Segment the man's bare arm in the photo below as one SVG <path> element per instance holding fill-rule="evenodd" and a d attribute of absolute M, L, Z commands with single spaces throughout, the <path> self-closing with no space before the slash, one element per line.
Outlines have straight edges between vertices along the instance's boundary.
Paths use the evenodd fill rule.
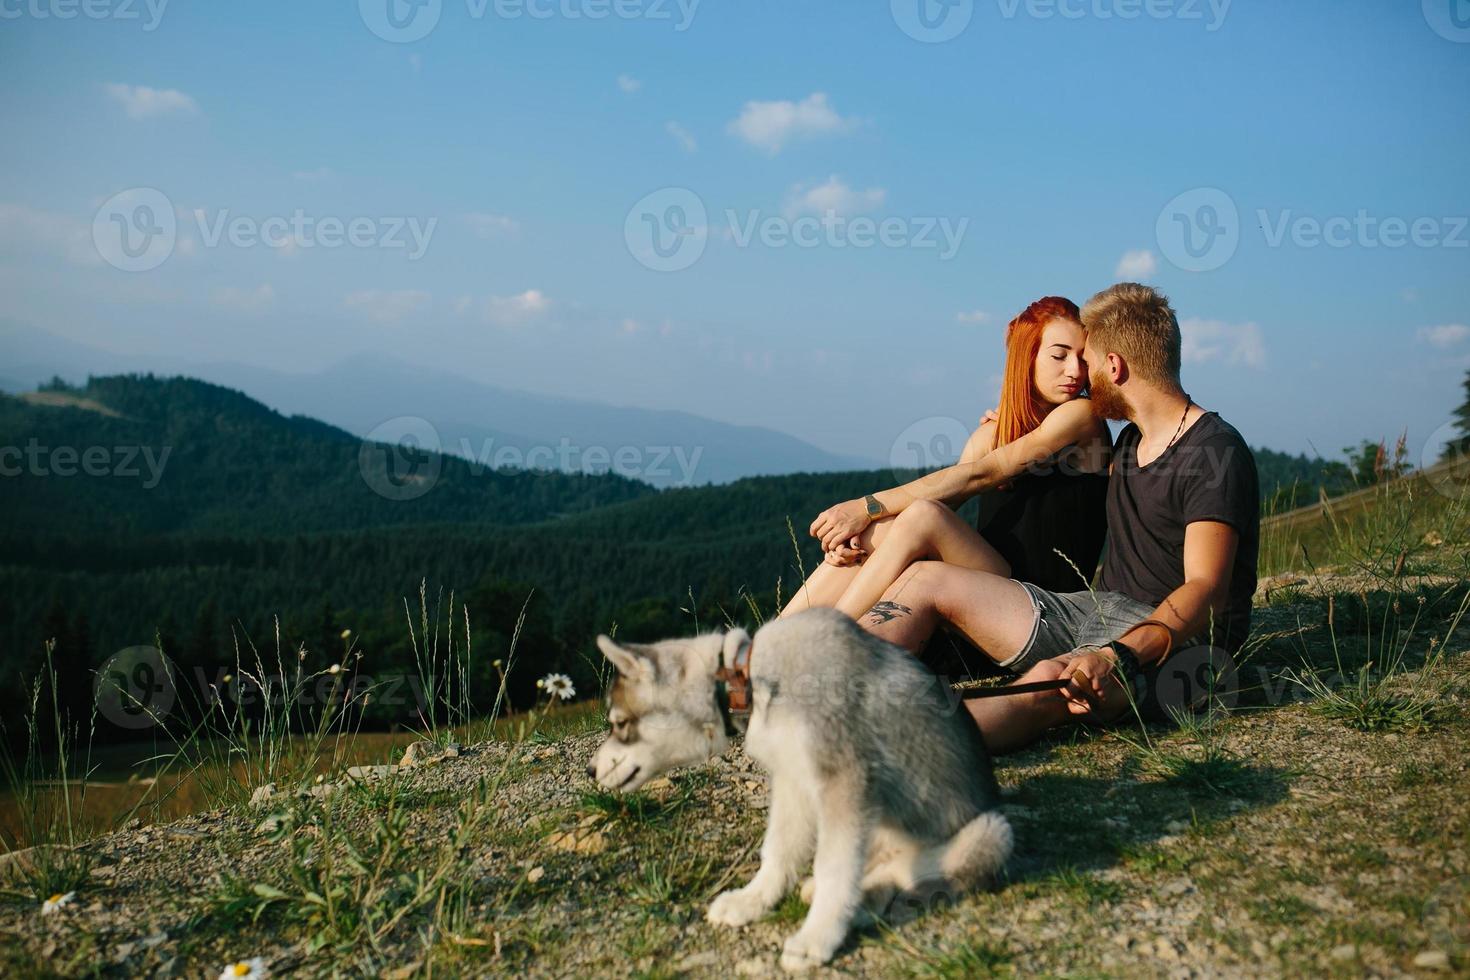
<path fill-rule="evenodd" d="M 1189 524 L 1186 528 L 1183 560 L 1185 581 L 1158 606 L 1151 618 L 1167 625 L 1177 640 L 1201 634 L 1226 609 L 1239 534 L 1234 528 L 1222 522 L 1203 521 Z M 1129 630 L 1119 640 L 1135 651 L 1141 664 L 1148 665 L 1158 662 L 1168 651 L 1169 640 L 1159 628 L 1145 626 Z"/>

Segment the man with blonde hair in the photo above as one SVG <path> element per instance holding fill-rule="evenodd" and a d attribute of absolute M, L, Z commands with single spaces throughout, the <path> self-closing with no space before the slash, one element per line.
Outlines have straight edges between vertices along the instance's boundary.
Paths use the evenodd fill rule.
<path fill-rule="evenodd" d="M 1112 721 L 1134 704 L 1156 714 L 1171 707 L 1194 707 L 1199 699 L 1201 661 L 1216 673 L 1233 669 L 1230 657 L 1246 638 L 1255 583 L 1259 532 L 1259 490 L 1253 455 L 1239 433 L 1216 414 L 1195 404 L 1180 383 L 1181 339 L 1177 318 L 1165 295 L 1146 285 L 1123 282 L 1095 295 L 1082 309 L 1092 408 L 1101 418 L 1128 421 L 1114 444 L 1107 499 L 1108 548 L 1096 591 L 1080 580 L 1076 592 L 1058 593 L 996 575 L 933 561 L 915 562 L 858 622 L 870 632 L 918 652 L 940 624 L 947 622 L 1024 683 L 1071 678 L 1064 688 L 966 702 L 993 752 L 1021 747 L 1051 727 L 1074 720 Z M 1170 670 L 1189 673 L 1170 680 Z"/>

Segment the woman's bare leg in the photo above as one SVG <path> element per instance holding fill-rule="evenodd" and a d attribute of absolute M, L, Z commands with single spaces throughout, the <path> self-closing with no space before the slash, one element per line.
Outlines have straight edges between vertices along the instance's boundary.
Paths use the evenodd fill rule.
<path fill-rule="evenodd" d="M 1010 576 L 1010 565 L 978 532 L 944 504 L 922 499 L 911 504 L 895 518 L 881 548 L 870 553 L 855 575 L 845 577 L 846 588 L 832 605 L 856 620 L 868 611 L 909 566 L 916 561 L 932 559 L 963 568 L 988 572 L 1004 577 Z"/>
<path fill-rule="evenodd" d="M 797 591 L 779 615 L 784 617 L 811 607 L 834 607 L 861 570 L 862 565 L 836 566 L 823 562 L 808 577 L 805 583 Z M 861 545 L 868 555 L 867 561 L 871 562 L 878 546 L 886 537 L 896 518 L 884 518 L 869 525 L 860 536 Z"/>

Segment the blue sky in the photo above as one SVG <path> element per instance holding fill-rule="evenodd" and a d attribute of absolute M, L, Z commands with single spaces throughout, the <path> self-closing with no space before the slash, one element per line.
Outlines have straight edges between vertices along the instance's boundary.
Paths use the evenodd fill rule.
<path fill-rule="evenodd" d="M 512 387 L 653 408 L 677 408 L 734 423 L 771 426 L 831 450 L 884 460 L 903 431 L 937 417 L 972 422 L 995 398 L 1004 323 L 1029 301 L 1053 292 L 1081 300 L 1119 278 L 1140 278 L 1169 292 L 1186 324 L 1186 388 L 1258 445 L 1331 454 L 1356 439 L 1408 432 L 1416 452 L 1448 420 L 1470 361 L 1470 12 L 1462 0 L 954 0 L 965 25 L 942 44 L 915 39 L 903 30 L 919 0 L 440 0 L 426 36 L 403 44 L 375 34 L 386 2 L 206 4 L 95 0 L 89 17 L 67 0 L 0 0 L 0 320 L 112 351 L 314 370 L 366 350 Z M 104 238 L 136 215 L 138 201 L 162 201 L 175 212 L 161 263 L 142 272 Z M 639 229 L 685 228 L 676 271 L 655 271 Z M 332 247 L 320 222 L 360 220 L 360 243 Z M 248 236 L 297 215 L 313 223 L 270 246 Z M 1222 242 L 1200 258 L 1180 249 L 1187 226 L 1196 245 Z M 935 0 L 923 0 L 940 31 L 955 29 Z M 789 243 L 830 215 L 811 248 Z M 668 208 L 694 196 L 704 220 Z M 887 221 L 888 244 L 858 245 Z M 209 238 L 240 218 L 244 236 Z M 1200 209 L 1224 199 L 1237 216 Z"/>

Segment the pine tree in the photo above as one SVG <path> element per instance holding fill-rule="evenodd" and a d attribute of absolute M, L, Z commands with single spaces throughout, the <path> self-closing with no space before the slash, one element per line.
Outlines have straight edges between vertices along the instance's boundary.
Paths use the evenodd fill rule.
<path fill-rule="evenodd" d="M 1454 413 L 1458 435 L 1445 446 L 1441 459 L 1464 456 L 1470 453 L 1470 370 L 1467 371 L 1464 381 L 1465 399 Z"/>

